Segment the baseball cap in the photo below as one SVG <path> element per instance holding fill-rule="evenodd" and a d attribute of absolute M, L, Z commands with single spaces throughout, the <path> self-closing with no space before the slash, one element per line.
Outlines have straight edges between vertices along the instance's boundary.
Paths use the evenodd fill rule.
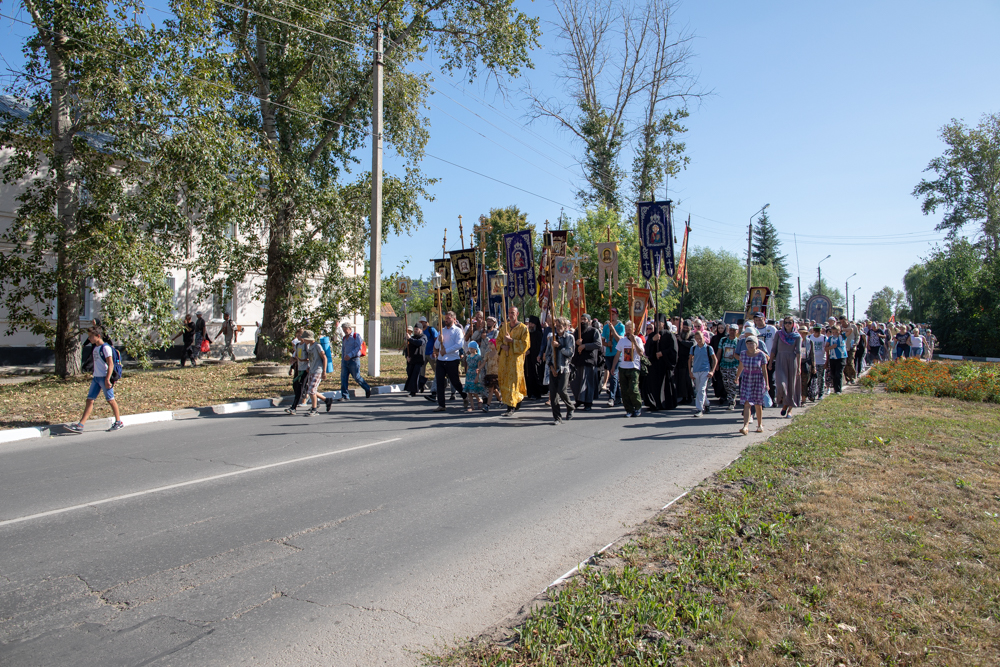
<path fill-rule="evenodd" d="M 303 332 L 302 339 L 305 340 L 313 340 L 315 339 L 315 335 L 313 331 L 311 330 L 304 330 Z"/>
<path fill-rule="evenodd" d="M 423 323 L 428 321 L 426 317 L 427 316 L 421 316 L 419 320 L 419 322 L 421 322 Z"/>
<path fill-rule="evenodd" d="M 612 307 L 610 310 L 611 314 L 612 313 L 618 314 L 619 312 L 617 308 L 616 307 Z"/>
<path fill-rule="evenodd" d="M 732 329 L 739 330 L 739 325 L 735 323 L 732 323 L 728 325 L 728 329 Z"/>
<path fill-rule="evenodd" d="M 753 317 L 759 317 L 764 318 L 765 316 L 766 315 L 762 312 L 758 311 L 753 314 Z"/>

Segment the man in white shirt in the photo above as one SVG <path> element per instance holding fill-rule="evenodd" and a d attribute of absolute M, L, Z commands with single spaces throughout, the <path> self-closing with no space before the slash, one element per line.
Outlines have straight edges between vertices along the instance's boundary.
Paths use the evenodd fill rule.
<path fill-rule="evenodd" d="M 460 353 L 464 344 L 464 333 L 462 328 L 456 324 L 456 314 L 452 311 L 448 311 L 443 317 L 443 325 L 434 346 L 434 355 L 436 359 L 435 374 L 438 407 L 437 412 L 446 412 L 445 401 L 445 389 L 446 379 L 451 382 L 453 387 L 457 388 L 463 397 L 464 407 L 468 408 L 468 397 L 461 382 L 459 373 Z"/>
<path fill-rule="evenodd" d="M 624 326 L 624 335 L 618 339 L 615 348 L 616 352 L 609 370 L 613 374 L 618 370 L 623 403 L 627 417 L 637 417 L 641 416 L 642 399 L 639 390 L 639 372 L 641 368 L 641 358 L 644 353 L 644 346 L 641 338 L 634 335 L 634 323 L 629 319 Z"/>

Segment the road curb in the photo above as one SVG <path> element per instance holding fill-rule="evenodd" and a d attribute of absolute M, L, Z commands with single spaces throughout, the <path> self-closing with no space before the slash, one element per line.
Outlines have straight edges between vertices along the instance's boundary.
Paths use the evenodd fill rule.
<path fill-rule="evenodd" d="M 268 409 L 292 403 L 293 395 L 237 402 L 197 408 L 189 408 L 178 410 L 122 415 L 122 421 L 126 426 L 179 420 L 185 420 L 233 414 Z M 61 423 L 47 426 L 0 430 L 0 444 L 48 436 L 52 427 L 62 427 Z M 86 431 L 108 430 L 113 422 L 112 418 L 91 419 L 86 425 Z M 384 395 L 404 392 L 402 384 L 372 387 L 372 395 Z M 321 396 L 338 401 L 341 397 L 341 390 L 326 392 L 322 392 Z M 349 390 L 348 396 L 353 399 L 365 399 L 363 393 L 359 396 L 355 390 Z"/>

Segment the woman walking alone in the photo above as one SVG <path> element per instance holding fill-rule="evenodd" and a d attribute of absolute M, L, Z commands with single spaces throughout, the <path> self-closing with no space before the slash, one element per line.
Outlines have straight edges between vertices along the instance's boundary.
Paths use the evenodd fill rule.
<path fill-rule="evenodd" d="M 782 417 L 790 418 L 792 409 L 801 406 L 801 356 L 802 352 L 801 337 L 792 318 L 787 316 L 783 321 L 772 344 L 772 353 L 770 361 L 775 385 L 776 399 L 776 404 L 781 406 L 781 413 Z"/>
<path fill-rule="evenodd" d="M 766 368 L 767 358 L 763 351 L 758 349 L 758 337 L 750 336 L 745 339 L 746 349 L 740 353 L 740 361 L 738 369 L 737 384 L 740 388 L 740 397 L 744 404 L 743 415 L 744 423 L 739 432 L 746 436 L 749 431 L 749 426 L 751 405 L 756 409 L 757 433 L 763 432 L 762 421 L 762 410 L 764 399 L 768 389 Z"/>

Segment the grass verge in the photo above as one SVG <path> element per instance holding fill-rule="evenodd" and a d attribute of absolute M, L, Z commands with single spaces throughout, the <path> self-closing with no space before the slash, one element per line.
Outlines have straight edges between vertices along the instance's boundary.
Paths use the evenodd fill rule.
<path fill-rule="evenodd" d="M 426 661 L 434 665 L 534 666 L 539 665 L 996 665 L 1000 645 L 1000 406 L 893 394 L 866 393 L 829 397 L 764 443 L 755 446 L 668 511 L 656 516 L 561 589 L 503 638 L 502 632 Z"/>
<path fill-rule="evenodd" d="M 239 401 L 288 395 L 292 393 L 290 377 L 251 376 L 246 369 L 252 362 L 237 363 L 157 370 L 129 370 L 115 388 L 116 398 L 124 414 L 131 414 L 207 406 Z M 76 421 L 80 416 L 91 380 L 89 376 L 63 380 L 52 375 L 37 381 L 15 385 L 0 385 L 0 428 L 18 428 Z M 377 378 L 368 377 L 363 363 L 362 373 L 371 385 L 405 383 L 405 359 L 400 354 L 384 355 L 381 360 L 381 376 Z M 323 391 L 340 389 L 338 365 L 319 388 Z M 113 414 L 104 399 L 100 397 L 95 403 L 94 418 L 109 417 Z M 357 387 L 352 379 L 348 386 Z"/>

